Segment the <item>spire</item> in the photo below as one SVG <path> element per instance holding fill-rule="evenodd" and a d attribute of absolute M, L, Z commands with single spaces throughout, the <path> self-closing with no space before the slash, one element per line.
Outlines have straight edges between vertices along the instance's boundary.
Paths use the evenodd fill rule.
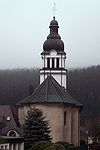
<path fill-rule="evenodd" d="M 55 20 L 55 16 L 53 16 L 53 20 Z"/>
<path fill-rule="evenodd" d="M 55 8 L 56 4 L 55 2 L 54 5 L 54 6 L 52 10 L 53 10 L 53 19 L 55 19 L 55 15 L 56 7 Z"/>

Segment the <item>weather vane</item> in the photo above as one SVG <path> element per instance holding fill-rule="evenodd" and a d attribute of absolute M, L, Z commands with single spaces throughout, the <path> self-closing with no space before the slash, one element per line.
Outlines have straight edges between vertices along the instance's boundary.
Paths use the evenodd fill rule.
<path fill-rule="evenodd" d="M 52 10 L 53 10 L 53 15 L 55 18 L 55 11 L 57 10 L 55 6 L 56 6 L 56 3 L 54 3 L 54 6 Z"/>

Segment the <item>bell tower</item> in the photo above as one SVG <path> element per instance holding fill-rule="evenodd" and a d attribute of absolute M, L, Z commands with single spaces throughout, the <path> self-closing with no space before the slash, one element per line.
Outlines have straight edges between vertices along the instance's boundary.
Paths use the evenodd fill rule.
<path fill-rule="evenodd" d="M 40 84 L 46 79 L 48 75 L 52 75 L 59 84 L 66 89 L 67 87 L 67 70 L 65 68 L 66 53 L 64 51 L 64 44 L 62 40 L 61 39 L 60 35 L 58 33 L 58 27 L 59 29 L 58 23 L 55 19 L 55 17 L 53 17 L 53 19 L 50 23 L 49 29 L 50 27 L 50 33 L 47 37 L 47 39 L 44 43 L 43 46 L 43 52 L 41 53 L 42 63 L 42 69 L 40 69 Z"/>

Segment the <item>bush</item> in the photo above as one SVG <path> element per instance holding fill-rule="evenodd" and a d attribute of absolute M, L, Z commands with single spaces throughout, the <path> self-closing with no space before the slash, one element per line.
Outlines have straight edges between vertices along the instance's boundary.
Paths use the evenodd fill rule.
<path fill-rule="evenodd" d="M 86 145 L 86 141 L 84 140 L 80 140 L 80 145 Z"/>
<path fill-rule="evenodd" d="M 79 147 L 75 147 L 73 144 L 69 144 L 69 143 L 63 141 L 54 143 L 47 141 L 41 141 L 39 142 L 35 142 L 34 145 L 28 150 L 79 150 Z"/>
<path fill-rule="evenodd" d="M 40 142 L 35 142 L 34 145 L 29 149 L 32 150 L 43 150 L 48 147 L 52 145 L 54 143 L 47 141 L 38 141 Z"/>
<path fill-rule="evenodd" d="M 74 144 L 69 144 L 68 142 L 60 141 L 61 142 L 57 142 L 55 143 L 60 144 L 64 146 L 65 148 L 65 150 L 69 150 L 73 148 L 75 148 Z"/>
<path fill-rule="evenodd" d="M 53 145 L 49 146 L 43 150 L 65 150 L 65 148 L 62 144 L 54 143 L 56 144 L 51 144 Z"/>
<path fill-rule="evenodd" d="M 60 141 L 55 143 L 60 144 L 64 146 L 65 147 L 69 146 L 69 143 L 64 141 Z"/>

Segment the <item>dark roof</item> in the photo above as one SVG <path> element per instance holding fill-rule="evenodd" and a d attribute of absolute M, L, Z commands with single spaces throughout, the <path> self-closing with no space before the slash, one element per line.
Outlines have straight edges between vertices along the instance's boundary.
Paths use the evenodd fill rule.
<path fill-rule="evenodd" d="M 7 128 L 7 127 L 3 129 L 3 131 L 6 130 L 6 134 L 3 135 L 7 135 L 8 132 L 13 131 L 11 130 L 18 132 L 16 133 L 20 135 L 21 138 L 23 135 L 23 131 L 21 127 L 13 126 L 9 128 Z"/>
<path fill-rule="evenodd" d="M 17 111 L 17 107 L 8 105 L 0 105 L 0 129 L 1 135 L 6 135 L 7 132 L 10 128 L 15 127 L 17 128 L 19 125 L 18 116 Z"/>
<path fill-rule="evenodd" d="M 58 33 L 58 27 L 59 29 L 58 23 L 55 19 L 55 17 L 53 17 L 53 19 L 50 23 L 49 29 L 50 27 L 50 33 L 47 37 L 47 39 L 44 43 L 43 46 L 43 50 L 46 51 L 54 50 L 59 51 L 64 51 L 64 44 L 62 40 L 61 39 L 60 35 Z"/>
<path fill-rule="evenodd" d="M 23 104 L 38 103 L 61 103 L 68 104 L 78 106 L 80 106 L 78 107 L 82 106 L 82 105 L 71 97 L 68 93 L 69 92 L 66 92 L 64 88 L 61 86 L 60 85 L 52 76 L 48 76 L 42 83 L 42 84 L 37 87 L 32 94 L 32 95 L 29 96 L 17 104 L 19 105 Z"/>
<path fill-rule="evenodd" d="M 53 19 L 50 23 L 50 26 L 58 26 L 58 21 L 54 19 L 56 18 L 54 16 Z"/>

